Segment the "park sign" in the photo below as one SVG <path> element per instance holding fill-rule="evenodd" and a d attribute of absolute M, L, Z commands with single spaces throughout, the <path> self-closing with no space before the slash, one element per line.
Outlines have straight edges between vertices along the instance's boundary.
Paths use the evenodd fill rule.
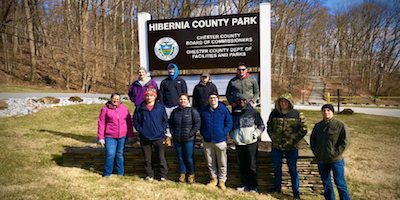
<path fill-rule="evenodd" d="M 151 20 L 147 21 L 148 46 L 149 70 L 166 70 L 168 64 L 173 63 L 177 65 L 179 69 L 194 69 L 231 68 L 236 67 L 238 62 L 243 62 L 252 67 L 259 67 L 259 13 L 213 16 L 189 18 L 183 18 L 163 20 Z"/>

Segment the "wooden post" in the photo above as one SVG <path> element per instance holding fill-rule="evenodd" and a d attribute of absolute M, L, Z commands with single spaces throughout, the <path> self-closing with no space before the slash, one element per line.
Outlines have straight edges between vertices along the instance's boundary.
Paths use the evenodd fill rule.
<path fill-rule="evenodd" d="M 338 103 L 338 108 L 337 113 L 341 112 L 340 111 L 340 89 L 337 89 Z"/>

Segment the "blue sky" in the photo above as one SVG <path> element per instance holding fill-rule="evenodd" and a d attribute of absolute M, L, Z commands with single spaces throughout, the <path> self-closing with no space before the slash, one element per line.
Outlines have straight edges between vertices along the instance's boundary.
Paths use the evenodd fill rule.
<path fill-rule="evenodd" d="M 355 4 L 359 4 L 365 1 L 363 0 L 326 0 L 325 7 L 326 5 L 329 9 L 330 7 L 331 12 L 339 9 L 343 9 L 344 8 Z"/>

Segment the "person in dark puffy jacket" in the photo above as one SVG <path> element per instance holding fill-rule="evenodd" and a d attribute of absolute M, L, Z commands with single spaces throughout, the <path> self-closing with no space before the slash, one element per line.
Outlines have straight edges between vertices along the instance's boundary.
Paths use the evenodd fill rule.
<path fill-rule="evenodd" d="M 210 75 L 208 72 L 203 72 L 200 77 L 200 81 L 195 87 L 193 91 L 192 101 L 193 103 L 193 107 L 197 109 L 197 111 L 201 112 L 201 110 L 209 104 L 209 93 L 214 92 L 218 93 L 218 91 L 215 85 L 211 82 Z"/>
<path fill-rule="evenodd" d="M 160 181 L 165 181 L 167 177 L 168 169 L 165 157 L 165 153 L 164 140 L 165 136 L 164 132 L 166 129 L 168 122 L 167 115 L 163 105 L 156 102 L 157 94 L 155 88 L 149 87 L 146 92 L 145 95 L 146 100 L 136 107 L 135 112 L 133 118 L 133 122 L 135 129 L 139 132 L 140 136 L 140 142 L 141 146 L 144 156 L 145 164 L 146 178 L 145 179 L 150 181 L 154 180 L 154 172 L 152 168 L 151 159 L 152 152 L 151 147 L 154 146 L 158 158 L 160 170 Z"/>
<path fill-rule="evenodd" d="M 223 190 L 227 190 L 225 185 L 227 178 L 227 136 L 233 125 L 232 117 L 227 107 L 223 103 L 218 101 L 218 94 L 215 92 L 211 92 L 209 95 L 209 103 L 201 112 L 201 121 L 202 123 L 200 132 L 203 137 L 204 145 L 204 153 L 207 161 L 207 165 L 210 172 L 210 176 L 211 180 L 207 185 L 213 187 L 217 185 Z"/>
<path fill-rule="evenodd" d="M 105 146 L 106 152 L 103 177 L 109 178 L 113 171 L 114 159 L 116 164 L 116 171 L 117 175 L 124 175 L 124 159 L 123 155 L 126 137 L 132 138 L 134 136 L 133 131 L 133 127 L 132 123 L 131 116 L 128 110 L 124 105 L 120 104 L 121 96 L 117 93 L 113 93 L 111 96 L 111 101 L 107 102 L 105 107 L 102 108 L 99 116 L 98 123 L 98 135 L 99 143 L 103 146 Z"/>
<path fill-rule="evenodd" d="M 193 158 L 194 148 L 194 143 L 196 132 L 200 129 L 201 123 L 200 116 L 196 109 L 190 107 L 188 95 L 185 93 L 180 95 L 179 100 L 179 106 L 172 111 L 171 116 L 169 120 L 169 124 L 173 139 L 174 146 L 178 156 L 179 162 L 179 169 L 180 173 L 179 182 L 185 182 L 186 178 L 186 167 L 185 163 L 187 163 L 189 174 L 188 179 L 188 183 L 191 184 L 195 182 L 194 162 Z"/>
<path fill-rule="evenodd" d="M 130 99 L 135 105 L 136 106 L 140 105 L 144 100 L 145 102 L 145 93 L 150 86 L 152 86 L 156 89 L 156 93 L 158 87 L 156 82 L 155 81 L 151 79 L 151 77 L 147 75 L 147 71 L 144 67 L 140 67 L 137 72 L 138 74 L 138 79 L 131 84 L 129 88 L 129 97 Z"/>

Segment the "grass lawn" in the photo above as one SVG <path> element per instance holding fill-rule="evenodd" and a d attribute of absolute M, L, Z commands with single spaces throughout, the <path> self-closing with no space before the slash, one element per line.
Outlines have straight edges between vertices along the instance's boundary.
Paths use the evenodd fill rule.
<path fill-rule="evenodd" d="M 99 112 L 103 105 L 76 105 L 64 107 L 55 107 L 26 116 L 5 118 L 0 118 L 0 186 L 0 199 L 159 199 L 277 199 L 292 199 L 284 195 L 272 196 L 268 194 L 252 194 L 229 189 L 225 192 L 215 189 L 208 188 L 201 184 L 188 185 L 169 181 L 161 183 L 157 182 L 147 182 L 135 176 L 129 176 L 119 177 L 113 176 L 109 179 L 103 179 L 100 173 L 82 169 L 61 166 L 62 160 L 61 151 L 68 147 L 80 146 L 97 138 L 97 120 Z M 347 180 L 351 196 L 355 199 L 400 199 L 400 162 L 397 156 L 400 152 L 399 146 L 400 136 L 400 120 L 396 118 L 356 114 L 351 116 L 336 116 L 347 123 L 351 129 L 352 145 L 345 155 Z M 314 124 L 321 119 L 320 112 L 310 111 L 303 111 L 311 130 Z M 303 199 L 323 199 L 323 197 L 302 196 Z M 132 103 L 126 101 L 129 110 L 133 112 L 134 107 Z"/>
<path fill-rule="evenodd" d="M 47 88 L 41 88 L 25 86 L 12 85 L 4 84 L 0 84 L 0 93 L 68 93 L 69 91 L 62 90 L 58 90 Z"/>

